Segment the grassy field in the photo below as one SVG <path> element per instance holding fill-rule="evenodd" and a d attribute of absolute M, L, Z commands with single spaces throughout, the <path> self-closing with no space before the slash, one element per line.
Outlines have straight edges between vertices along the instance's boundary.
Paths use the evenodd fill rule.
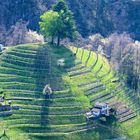
<path fill-rule="evenodd" d="M 21 107 L 19 110 L 13 110 L 13 115 L 6 117 L 0 117 L 0 136 L 5 129 L 7 136 L 14 140 L 39 140 L 43 139 L 52 140 L 83 140 L 85 139 L 90 140 L 94 137 L 94 140 L 102 140 L 115 138 L 123 136 L 134 137 L 134 140 L 138 140 L 138 133 L 140 129 L 138 125 L 139 123 L 139 117 L 123 122 L 125 123 L 111 122 L 110 120 L 108 124 L 102 124 L 97 121 L 86 122 L 85 112 L 89 110 L 97 101 L 106 102 L 112 102 L 116 100 L 120 100 L 129 105 L 131 104 L 133 109 L 137 109 L 138 105 L 132 105 L 133 101 L 128 96 L 123 86 L 120 82 L 113 82 L 114 80 L 118 80 L 107 59 L 96 52 L 91 52 L 87 50 L 80 49 L 70 46 L 68 48 L 61 46 L 51 46 L 47 44 L 36 44 L 28 44 L 11 47 L 0 56 L 0 87 L 4 92 L 6 99 L 12 101 L 12 105 Z M 49 84 L 53 90 L 52 98 L 48 99 L 43 95 L 43 90 L 46 84 Z M 57 66 L 57 60 L 62 58 L 66 61 L 64 67 Z M 127 127 L 131 124 L 133 130 Z M 132 124 L 133 121 L 136 122 Z"/>

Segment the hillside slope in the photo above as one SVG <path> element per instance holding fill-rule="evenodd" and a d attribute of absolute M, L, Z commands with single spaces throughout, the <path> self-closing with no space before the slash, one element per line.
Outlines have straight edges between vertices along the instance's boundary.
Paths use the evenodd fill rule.
<path fill-rule="evenodd" d="M 114 138 L 122 136 L 127 133 L 132 136 L 134 133 L 138 133 L 139 129 L 136 132 L 128 130 L 127 126 L 133 121 L 139 123 L 139 117 L 137 117 L 137 104 L 136 100 L 131 100 L 130 95 L 133 95 L 132 98 L 135 96 L 133 92 L 129 91 L 129 95 L 127 91 L 127 90 L 119 81 L 112 69 L 106 58 L 97 53 L 82 49 L 79 49 L 71 46 L 67 48 L 63 47 L 52 46 L 45 44 L 28 44 L 26 45 L 21 45 L 9 48 L 6 52 L 1 55 L 0 62 L 0 87 L 4 92 L 6 99 L 6 104 L 11 100 L 13 106 L 19 106 L 20 110 L 12 110 L 12 115 L 5 117 L 0 117 L 1 123 L 0 133 L 1 135 L 5 129 L 7 135 L 14 140 L 30 139 L 37 140 L 43 139 L 54 140 L 82 140 L 86 139 L 89 140 L 93 137 L 98 140 L 103 139 Z M 117 121 L 111 123 L 111 119 L 107 124 L 102 124 L 99 122 L 94 121 L 88 122 L 84 113 L 98 101 L 107 102 L 115 105 L 120 104 L 120 108 L 118 108 L 118 112 Z M 50 84 L 53 91 L 51 98 L 47 98 L 43 94 L 43 90 L 46 84 Z M 57 66 L 57 60 L 63 58 L 65 61 L 65 67 Z M 11 112 L 11 110 L 0 109 L 0 115 Z M 135 127 L 135 125 L 131 127 Z"/>

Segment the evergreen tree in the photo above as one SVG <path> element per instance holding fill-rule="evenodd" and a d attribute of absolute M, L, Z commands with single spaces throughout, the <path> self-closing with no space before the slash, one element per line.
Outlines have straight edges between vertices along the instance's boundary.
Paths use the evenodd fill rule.
<path fill-rule="evenodd" d="M 60 39 L 66 38 L 70 38 L 71 40 L 75 39 L 76 35 L 76 28 L 75 23 L 72 12 L 69 10 L 66 4 L 63 0 L 59 0 L 58 3 L 57 3 L 53 6 L 53 10 L 59 13 L 60 17 L 63 22 L 63 26 L 64 24 L 63 28 L 58 37 L 58 44 L 60 43 Z"/>

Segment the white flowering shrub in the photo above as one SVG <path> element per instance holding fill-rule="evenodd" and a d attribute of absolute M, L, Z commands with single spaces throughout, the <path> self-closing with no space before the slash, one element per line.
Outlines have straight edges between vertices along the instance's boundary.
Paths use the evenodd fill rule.
<path fill-rule="evenodd" d="M 44 37 L 36 32 L 37 31 L 33 31 L 29 30 L 30 31 L 26 32 L 24 40 L 24 43 L 29 43 L 42 42 L 43 44 L 44 40 Z"/>

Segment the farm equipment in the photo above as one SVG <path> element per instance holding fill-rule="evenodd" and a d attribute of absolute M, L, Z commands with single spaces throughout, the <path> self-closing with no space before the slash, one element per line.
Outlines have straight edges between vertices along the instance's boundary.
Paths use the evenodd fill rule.
<path fill-rule="evenodd" d="M 88 112 L 86 113 L 86 117 L 88 120 L 91 119 L 100 119 L 102 117 L 108 117 L 116 114 L 116 113 L 115 109 L 111 108 L 108 104 L 109 103 L 102 103 L 96 102 L 98 103 L 95 103 L 94 107 Z"/>

